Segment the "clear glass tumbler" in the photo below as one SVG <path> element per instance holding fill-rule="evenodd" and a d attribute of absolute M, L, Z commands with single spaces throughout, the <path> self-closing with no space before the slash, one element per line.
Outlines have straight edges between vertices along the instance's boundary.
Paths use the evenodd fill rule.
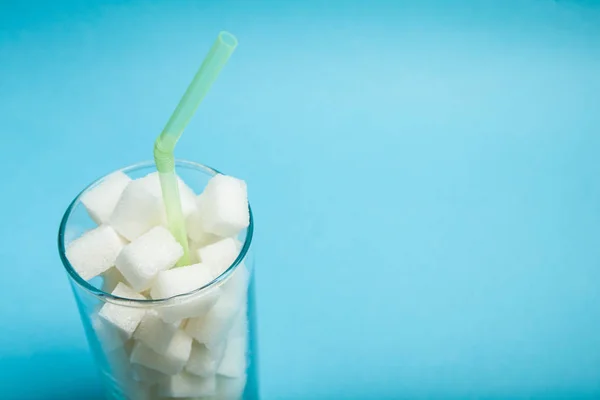
<path fill-rule="evenodd" d="M 140 400 L 183 398 L 190 399 L 258 399 L 257 364 L 253 269 L 254 265 L 251 249 L 253 222 L 251 210 L 249 227 L 240 233 L 241 249 L 236 259 L 222 274 L 206 285 L 193 291 L 166 299 L 154 300 L 127 299 L 110 294 L 114 284 L 108 275 L 86 281 L 77 274 L 66 257 L 66 249 L 70 242 L 96 226 L 81 202 L 81 196 L 103 181 L 104 177 L 86 187 L 73 201 L 62 218 L 58 238 L 59 253 L 75 296 L 86 335 L 102 379 L 107 399 Z M 193 339 L 189 360 L 183 369 L 173 364 L 173 360 L 157 352 L 134 350 L 137 345 L 135 331 L 132 337 L 125 337 L 99 316 L 103 307 L 126 318 L 139 319 L 140 315 L 159 316 L 166 312 L 191 308 L 207 310 L 200 316 L 177 323 L 177 329 L 187 330 L 186 324 L 197 324 L 205 340 Z M 177 174 L 198 194 L 218 171 L 200 164 L 178 159 L 176 166 Z M 134 180 L 156 171 L 154 163 L 146 162 L 121 169 Z M 164 321 L 149 318 L 150 334 L 160 337 Z M 172 349 L 177 355 L 178 349 Z"/>

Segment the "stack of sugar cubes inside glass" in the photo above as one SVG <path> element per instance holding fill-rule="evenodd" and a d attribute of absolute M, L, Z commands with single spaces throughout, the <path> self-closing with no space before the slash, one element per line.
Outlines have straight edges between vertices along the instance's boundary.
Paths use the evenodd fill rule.
<path fill-rule="evenodd" d="M 249 211 L 245 181 L 219 174 L 212 177 L 199 196 L 178 177 L 181 206 L 186 222 L 190 260 L 189 265 L 177 265 L 185 250 L 169 231 L 159 176 L 156 172 L 134 180 L 121 171 L 110 175 L 84 194 L 81 201 L 97 225 L 68 244 L 66 254 L 69 262 L 83 280 L 101 282 L 101 291 L 113 294 L 98 306 L 91 317 L 93 331 L 106 358 L 107 373 L 128 399 L 168 399 L 172 398 L 235 399 L 241 397 L 246 381 L 248 337 L 247 296 L 250 273 L 243 262 L 230 269 L 243 248 L 238 236 L 249 224 Z"/>

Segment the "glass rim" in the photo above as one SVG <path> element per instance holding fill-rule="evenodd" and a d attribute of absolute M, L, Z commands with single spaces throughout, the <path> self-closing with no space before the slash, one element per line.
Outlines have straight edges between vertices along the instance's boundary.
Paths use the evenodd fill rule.
<path fill-rule="evenodd" d="M 233 273 L 242 262 L 248 253 L 253 238 L 254 224 L 251 206 L 248 201 L 249 219 L 249 225 L 246 229 L 246 236 L 242 247 L 237 257 L 227 269 L 208 283 L 191 291 L 162 299 L 132 299 L 113 295 L 94 286 L 85 280 L 79 275 L 66 257 L 66 249 L 64 237 L 67 224 L 74 210 L 75 206 L 79 204 L 82 196 L 111 174 L 119 171 L 125 173 L 144 168 L 151 168 L 155 166 L 154 161 L 143 161 L 116 170 L 100 177 L 89 184 L 73 199 L 62 217 L 58 233 L 58 249 L 61 261 L 71 280 L 87 292 L 100 300 L 118 303 L 126 302 L 128 305 L 149 306 L 167 304 L 175 300 L 188 298 L 200 293 L 209 291 L 223 282 Z M 222 173 L 216 169 L 196 162 L 182 159 L 175 159 L 175 166 L 187 167 L 212 176 Z"/>

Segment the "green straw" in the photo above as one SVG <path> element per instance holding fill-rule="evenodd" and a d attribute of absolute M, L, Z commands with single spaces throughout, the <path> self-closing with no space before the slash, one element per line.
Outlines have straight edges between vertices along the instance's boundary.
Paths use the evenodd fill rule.
<path fill-rule="evenodd" d="M 169 229 L 184 250 L 184 254 L 178 262 L 178 266 L 189 265 L 190 260 L 186 229 L 182 211 L 177 181 L 175 173 L 174 148 L 181 135 L 201 102 L 218 76 L 221 70 L 228 60 L 237 45 L 237 39 L 230 33 L 222 31 L 219 35 L 163 130 L 155 142 L 154 149 L 154 157 L 160 180 L 166 211 Z"/>

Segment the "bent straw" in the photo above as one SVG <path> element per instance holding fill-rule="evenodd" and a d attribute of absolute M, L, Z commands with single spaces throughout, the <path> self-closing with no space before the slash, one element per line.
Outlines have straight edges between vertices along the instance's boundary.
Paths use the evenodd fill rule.
<path fill-rule="evenodd" d="M 182 212 L 177 179 L 175 173 L 175 165 L 174 150 L 175 146 L 199 105 L 206 95 L 222 69 L 237 46 L 237 39 L 230 33 L 223 31 L 219 35 L 163 130 L 155 142 L 154 149 L 154 157 L 156 166 L 159 173 L 161 188 L 165 205 L 169 230 L 184 249 L 184 254 L 177 265 L 189 265 L 189 250 L 185 223 Z"/>

